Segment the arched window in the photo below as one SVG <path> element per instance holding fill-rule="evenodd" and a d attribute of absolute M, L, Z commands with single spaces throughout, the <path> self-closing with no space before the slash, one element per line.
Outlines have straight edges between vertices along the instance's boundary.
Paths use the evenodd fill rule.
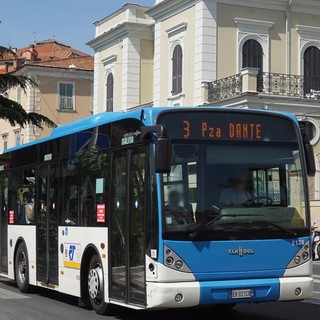
<path fill-rule="evenodd" d="M 108 78 L 107 76 L 106 91 L 106 111 L 108 111 L 112 112 L 113 110 L 114 89 L 114 78 L 112 73 L 109 73 Z"/>
<path fill-rule="evenodd" d="M 310 46 L 305 50 L 304 55 L 304 94 L 308 94 L 313 90 L 320 90 L 320 50 L 316 47 L 314 46 Z"/>
<path fill-rule="evenodd" d="M 172 57 L 172 95 L 176 95 L 180 93 L 182 93 L 182 64 L 183 66 L 182 60 L 183 56 L 181 44 L 180 46 L 179 44 L 175 46 Z"/>
<path fill-rule="evenodd" d="M 243 46 L 242 53 L 242 68 L 252 67 L 253 68 L 257 68 L 259 69 L 258 78 L 258 86 L 257 91 L 260 92 L 262 91 L 263 79 L 263 50 L 261 45 L 257 40 L 251 39 L 245 42 Z"/>

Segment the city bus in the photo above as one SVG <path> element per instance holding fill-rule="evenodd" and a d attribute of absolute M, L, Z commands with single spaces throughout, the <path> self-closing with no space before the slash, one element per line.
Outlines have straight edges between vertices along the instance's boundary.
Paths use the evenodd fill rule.
<path fill-rule="evenodd" d="M 38 286 L 77 297 L 80 305 L 92 308 L 99 314 L 107 314 L 116 305 L 138 310 L 222 306 L 228 308 L 240 303 L 301 300 L 311 297 L 313 281 L 311 276 L 312 260 L 310 237 L 310 211 L 308 197 L 308 176 L 315 173 L 313 153 L 305 127 L 293 115 L 268 111 L 231 108 L 197 107 L 161 108 L 148 108 L 126 112 L 103 113 L 55 128 L 51 136 L 6 150 L 0 157 L 0 276 L 15 280 L 19 289 L 26 294 Z"/>

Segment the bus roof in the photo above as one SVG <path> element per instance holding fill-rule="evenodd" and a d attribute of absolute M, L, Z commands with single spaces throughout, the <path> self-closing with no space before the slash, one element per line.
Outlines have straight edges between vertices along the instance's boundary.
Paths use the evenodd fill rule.
<path fill-rule="evenodd" d="M 52 132 L 50 136 L 43 138 L 24 144 L 7 149 L 4 153 L 8 153 L 17 150 L 30 146 L 53 140 L 62 137 L 75 133 L 90 129 L 101 125 L 111 123 L 122 120 L 131 118 L 136 119 L 141 119 L 145 125 L 153 125 L 158 114 L 163 111 L 194 110 L 219 110 L 247 112 L 255 112 L 267 114 L 271 114 L 288 117 L 297 122 L 295 115 L 287 113 L 276 111 L 253 109 L 247 109 L 231 107 L 212 107 L 208 106 L 200 107 L 192 107 L 151 107 L 138 109 L 126 112 L 104 112 L 56 127 Z"/>

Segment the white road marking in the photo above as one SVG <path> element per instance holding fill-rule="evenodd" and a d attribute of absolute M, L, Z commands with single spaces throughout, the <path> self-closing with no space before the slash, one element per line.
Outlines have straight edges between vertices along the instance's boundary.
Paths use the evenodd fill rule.
<path fill-rule="evenodd" d="M 8 300 L 25 299 L 29 299 L 30 297 L 7 290 L 2 288 L 0 288 L 0 300 Z"/>

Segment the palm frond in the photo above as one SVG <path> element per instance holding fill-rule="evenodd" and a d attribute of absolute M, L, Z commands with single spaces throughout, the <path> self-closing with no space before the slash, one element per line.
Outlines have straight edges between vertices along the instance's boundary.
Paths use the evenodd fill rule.
<path fill-rule="evenodd" d="M 26 123 L 25 118 L 26 118 L 28 114 L 26 112 L 22 107 L 21 105 L 16 102 L 6 98 L 1 95 L 0 96 L 0 118 L 9 121 L 9 122 L 12 126 L 19 125 L 23 128 Z"/>
<path fill-rule="evenodd" d="M 57 125 L 47 117 L 43 115 L 33 112 L 27 113 L 20 104 L 12 100 L 6 98 L 0 95 L 0 118 L 8 121 L 13 126 L 18 125 L 23 128 L 26 124 L 34 125 L 43 130 L 43 125 L 53 128 Z"/>
<path fill-rule="evenodd" d="M 56 126 L 56 124 L 51 120 L 47 117 L 41 114 L 33 112 L 29 112 L 31 113 L 28 113 L 27 123 L 30 124 L 34 125 L 42 129 L 44 128 L 42 126 L 44 125 L 50 128 L 55 128 Z"/>
<path fill-rule="evenodd" d="M 36 82 L 30 78 L 27 77 L 22 75 L 17 75 L 10 73 L 6 73 L 8 74 L 1 74 L 0 77 L 0 92 L 5 92 L 5 91 L 15 87 L 21 87 L 21 89 L 25 91 L 26 90 L 28 86 L 37 86 Z"/>

